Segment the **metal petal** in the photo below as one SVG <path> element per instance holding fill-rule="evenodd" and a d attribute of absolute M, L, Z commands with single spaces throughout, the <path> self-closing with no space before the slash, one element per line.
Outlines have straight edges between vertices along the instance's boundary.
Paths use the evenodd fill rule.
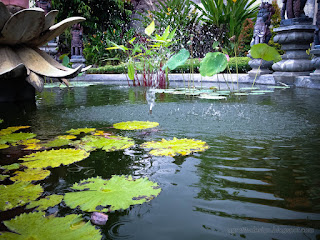
<path fill-rule="evenodd" d="M 45 31 L 42 36 L 38 37 L 40 38 L 35 38 L 30 41 L 29 41 L 28 45 L 38 47 L 43 45 L 61 34 L 65 31 L 65 29 L 77 23 L 85 20 L 85 18 L 81 17 L 70 17 L 50 27 L 49 30 Z"/>
<path fill-rule="evenodd" d="M 6 46 L 0 46 L 0 79 L 5 79 L 21 77 L 25 77 L 27 74 L 27 70 L 25 66 L 22 62 L 22 61 L 17 55 L 10 47 Z"/>
<path fill-rule="evenodd" d="M 22 46 L 15 50 L 18 56 L 19 56 L 26 66 L 28 68 L 32 71 L 42 76 L 44 76 L 56 78 L 72 78 L 78 75 L 78 74 L 81 70 L 81 66 L 75 69 L 69 69 L 66 71 L 59 69 L 52 65 L 38 53 L 34 49 Z"/>
<path fill-rule="evenodd" d="M 0 1 L 0 33 L 3 28 L 5 24 L 9 19 L 11 16 L 10 12 L 8 10 L 4 4 Z"/>
<path fill-rule="evenodd" d="M 50 12 L 46 14 L 45 19 L 45 23 L 43 31 L 45 31 L 49 29 L 50 27 L 54 25 L 55 21 L 55 19 L 57 15 L 60 12 L 57 10 L 54 10 L 50 11 Z"/>
<path fill-rule="evenodd" d="M 61 70 L 68 71 L 71 69 L 67 67 L 66 67 L 53 59 L 52 57 L 45 52 L 37 48 L 33 49 L 50 64 L 55 67 Z"/>
<path fill-rule="evenodd" d="M 44 11 L 38 7 L 33 9 L 25 9 L 13 14 L 10 18 L 6 23 L 1 32 L 2 37 L 0 39 L 0 44 L 14 45 L 27 42 L 34 38 L 38 38 L 43 29 L 45 20 Z"/>
<path fill-rule="evenodd" d="M 44 81 L 43 77 L 42 77 L 35 73 L 31 71 L 29 76 L 26 79 L 26 81 L 30 83 L 38 92 L 42 92 L 44 88 Z"/>

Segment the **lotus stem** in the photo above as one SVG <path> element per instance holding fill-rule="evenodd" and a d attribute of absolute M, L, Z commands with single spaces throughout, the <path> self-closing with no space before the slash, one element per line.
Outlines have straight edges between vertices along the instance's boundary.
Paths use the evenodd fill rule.
<path fill-rule="evenodd" d="M 261 58 L 260 64 L 256 73 L 253 83 L 251 88 L 253 89 L 257 76 L 259 72 L 260 68 L 262 64 L 262 60 Z"/>

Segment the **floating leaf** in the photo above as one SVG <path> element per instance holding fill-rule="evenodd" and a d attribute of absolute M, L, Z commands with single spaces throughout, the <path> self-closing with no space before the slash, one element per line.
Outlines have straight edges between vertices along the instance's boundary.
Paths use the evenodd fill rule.
<path fill-rule="evenodd" d="M 189 51 L 183 48 L 176 54 L 172 56 L 162 68 L 164 71 L 167 66 L 170 70 L 173 70 L 177 68 L 179 66 L 183 65 L 187 60 L 190 56 L 190 55 Z"/>
<path fill-rule="evenodd" d="M 56 138 L 61 139 L 67 139 L 70 140 L 78 138 L 77 137 L 73 135 L 59 135 L 61 136 L 57 136 Z"/>
<path fill-rule="evenodd" d="M 0 166 L 0 168 L 6 170 L 6 171 L 15 170 L 20 168 L 20 164 L 18 163 L 13 163 L 15 164 L 8 165 Z"/>
<path fill-rule="evenodd" d="M 55 137 L 55 139 L 48 142 L 42 145 L 45 147 L 48 148 L 59 147 L 63 146 L 68 145 L 72 142 L 71 140 L 64 138 L 57 137 L 56 139 Z"/>
<path fill-rule="evenodd" d="M 44 211 L 50 207 L 53 207 L 57 205 L 62 201 L 63 197 L 63 195 L 57 195 L 53 194 L 55 195 L 46 196 L 45 198 L 40 199 L 36 201 L 32 201 L 26 206 L 26 210 L 27 209 L 37 208 L 37 211 Z"/>
<path fill-rule="evenodd" d="M 149 36 L 154 32 L 155 28 L 155 23 L 156 22 L 152 21 L 149 26 L 145 29 L 145 34 L 147 34 Z"/>
<path fill-rule="evenodd" d="M 0 181 L 2 181 L 11 176 L 9 175 L 0 175 Z"/>
<path fill-rule="evenodd" d="M 26 181 L 24 182 L 38 181 L 42 180 L 49 176 L 52 173 L 48 170 L 44 170 L 39 168 L 40 169 L 26 169 L 23 171 L 16 171 L 14 176 L 10 178 L 13 181 Z"/>
<path fill-rule="evenodd" d="M 14 218 L 8 221 L 4 221 L 5 226 L 13 232 L 1 232 L 0 234 L 1 238 L 8 240 L 23 240 L 27 239 L 31 240 L 40 239 L 52 240 L 61 239 L 94 240 L 100 240 L 102 237 L 99 231 L 89 222 L 85 223 L 82 219 L 81 215 L 72 214 L 64 217 L 55 217 L 51 215 L 46 217 L 44 212 L 34 212 L 27 214 L 25 213 Z"/>
<path fill-rule="evenodd" d="M 291 87 L 289 86 L 268 86 L 268 88 L 281 89 L 287 89 Z"/>
<path fill-rule="evenodd" d="M 27 139 L 29 140 L 25 140 L 19 143 L 22 145 L 23 145 L 27 146 L 23 149 L 26 150 L 39 150 L 43 147 L 39 144 L 40 140 L 36 139 Z"/>
<path fill-rule="evenodd" d="M 145 129 L 157 127 L 160 124 L 156 122 L 142 121 L 126 121 L 128 122 L 123 122 L 114 124 L 113 127 L 117 129 L 126 130 L 134 130 Z"/>
<path fill-rule="evenodd" d="M 0 185 L 0 209 L 1 211 L 5 211 L 16 207 L 25 205 L 31 201 L 36 199 L 42 194 L 43 190 L 41 186 L 39 185 L 35 185 L 31 184 L 28 182 L 15 182 L 14 184 L 10 185 Z"/>
<path fill-rule="evenodd" d="M 281 57 L 277 50 L 275 48 L 268 45 L 264 43 L 260 43 L 252 46 L 250 50 L 250 53 L 253 58 L 260 58 L 266 61 L 277 61 L 281 60 Z"/>
<path fill-rule="evenodd" d="M 150 148 L 154 149 L 150 151 L 150 155 L 151 154 L 155 156 L 175 156 L 179 154 L 182 155 L 188 155 L 194 152 L 203 151 L 209 148 L 206 142 L 200 140 L 188 139 L 181 139 L 173 138 L 173 140 L 168 140 L 162 139 L 162 141 L 156 142 L 157 141 L 147 142 L 141 145 L 141 147 L 146 148 Z"/>
<path fill-rule="evenodd" d="M 0 149 L 5 149 L 11 147 L 9 145 L 5 144 L 0 144 Z"/>
<path fill-rule="evenodd" d="M 93 132 L 97 129 L 93 128 L 80 128 L 76 129 L 72 129 L 66 132 L 73 135 L 80 135 L 82 133 L 88 133 Z"/>
<path fill-rule="evenodd" d="M 241 92 L 236 92 L 238 93 L 234 93 L 234 95 L 239 96 L 245 96 L 249 95 L 249 93 Z"/>
<path fill-rule="evenodd" d="M 37 135 L 36 134 L 30 133 L 13 133 L 5 135 L 0 135 L 0 143 L 14 143 L 25 140 L 33 138 Z"/>
<path fill-rule="evenodd" d="M 0 130 L 0 135 L 7 135 L 17 131 L 21 129 L 31 128 L 29 127 L 31 126 L 16 126 L 14 127 L 9 127 L 5 129 Z"/>
<path fill-rule="evenodd" d="M 133 139 L 125 137 L 117 136 L 110 136 L 106 137 L 98 136 L 86 136 L 79 141 L 74 144 L 75 146 L 85 150 L 88 151 L 92 151 L 96 149 L 101 149 L 107 151 L 107 152 L 121 150 L 128 148 L 134 145 L 134 143 Z"/>
<path fill-rule="evenodd" d="M 73 185 L 72 189 L 77 190 L 82 190 L 84 191 L 66 193 L 64 199 L 65 203 L 71 208 L 75 208 L 79 206 L 81 210 L 89 212 L 94 212 L 96 211 L 105 212 L 129 208 L 131 205 L 140 204 L 151 200 L 159 194 L 161 190 L 157 184 L 148 180 L 148 178 L 133 179 L 132 176 L 112 176 L 112 178 L 108 180 L 101 179 L 100 177 L 83 180 Z"/>
<path fill-rule="evenodd" d="M 200 63 L 200 69 L 199 69 L 201 76 L 213 76 L 213 75 L 221 72 L 224 71 L 227 66 L 227 59 L 225 55 L 219 52 L 210 52 L 206 54 L 206 55 Z"/>
<path fill-rule="evenodd" d="M 61 165 L 68 165 L 82 160 L 88 157 L 90 154 L 83 150 L 79 149 L 61 149 L 57 150 L 54 150 L 38 152 L 25 156 L 19 159 L 20 160 L 25 162 L 21 163 L 23 165 L 29 168 L 37 168 L 58 167 Z"/>
<path fill-rule="evenodd" d="M 227 98 L 225 96 L 221 96 L 212 94 L 201 94 L 199 97 L 199 98 L 204 99 L 220 100 L 223 100 Z"/>

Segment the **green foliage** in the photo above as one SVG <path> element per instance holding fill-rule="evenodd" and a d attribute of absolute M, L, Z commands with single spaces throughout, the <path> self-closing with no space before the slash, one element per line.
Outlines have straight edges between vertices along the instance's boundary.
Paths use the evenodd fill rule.
<path fill-rule="evenodd" d="M 218 73 L 222 72 L 226 69 L 228 62 L 226 57 L 225 54 L 218 52 L 208 52 L 205 57 L 200 63 L 200 68 L 199 70 L 201 75 L 204 76 L 212 76 Z"/>
<path fill-rule="evenodd" d="M 272 34 L 272 36 L 268 44 L 273 47 L 282 55 L 284 54 L 284 50 L 281 50 L 281 44 L 277 43 L 274 42 L 273 39 L 276 34 L 273 30 L 275 28 L 276 28 L 280 27 L 281 17 L 281 10 L 279 6 L 278 5 L 276 0 L 273 0 L 272 3 L 273 8 L 275 9 L 275 13 L 272 15 L 271 20 L 271 25 L 270 30 Z"/>
<path fill-rule="evenodd" d="M 23 181 L 27 182 L 36 181 L 42 180 L 49 176 L 52 173 L 48 170 L 38 169 L 26 169 L 23 171 L 16 171 L 14 174 L 16 175 L 12 177 L 11 176 L 10 180 L 15 181 Z"/>
<path fill-rule="evenodd" d="M 167 66 L 170 70 L 173 70 L 177 68 L 179 66 L 183 65 L 187 60 L 190 56 L 190 55 L 189 51 L 183 48 L 176 54 L 171 57 L 163 67 L 162 69 L 164 70 Z"/>
<path fill-rule="evenodd" d="M 114 124 L 113 127 L 117 129 L 126 130 L 136 130 L 152 128 L 156 127 L 160 124 L 156 122 L 142 121 L 129 121 L 127 122 L 123 122 Z"/>
<path fill-rule="evenodd" d="M 0 166 L 0 170 L 1 169 L 5 170 L 5 173 L 7 171 L 19 169 L 20 168 L 20 164 L 19 163 L 16 163 L 8 165 Z"/>
<path fill-rule="evenodd" d="M 23 165 L 29 168 L 44 168 L 51 167 L 53 168 L 58 167 L 61 165 L 68 165 L 82 160 L 88 157 L 90 155 L 86 151 L 78 149 L 62 149 L 58 150 L 54 150 L 38 152 L 27 155 L 21 158 L 18 159 L 25 162 L 21 163 Z"/>
<path fill-rule="evenodd" d="M 4 221 L 5 226 L 12 232 L 1 232 L 0 234 L 1 238 L 9 240 L 42 239 L 51 240 L 62 239 L 66 240 L 70 239 L 85 240 L 100 240 L 102 237 L 99 231 L 89 222 L 85 223 L 82 219 L 81 215 L 72 214 L 64 217 L 55 217 L 52 215 L 46 217 L 44 212 L 35 212 L 31 213 L 25 213 L 14 218 L 8 221 Z"/>
<path fill-rule="evenodd" d="M 0 175 L 0 181 L 2 181 L 8 178 L 9 177 L 11 176 L 9 175 Z"/>
<path fill-rule="evenodd" d="M 281 60 L 281 57 L 277 50 L 275 48 L 268 45 L 264 43 L 260 43 L 252 46 L 250 52 L 252 57 L 255 58 L 260 58 L 266 61 L 277 61 Z"/>
<path fill-rule="evenodd" d="M 0 119 L 0 124 L 3 123 L 4 120 L 2 119 Z"/>
<path fill-rule="evenodd" d="M 11 147 L 9 145 L 0 143 L 0 149 L 5 149 Z"/>
<path fill-rule="evenodd" d="M 9 210 L 19 206 L 23 206 L 31 201 L 36 199 L 42 194 L 43 190 L 41 186 L 39 185 L 33 185 L 28 182 L 17 182 L 11 185 L 0 185 L 0 210 L 3 211 Z"/>
<path fill-rule="evenodd" d="M 29 209 L 36 208 L 37 211 L 44 211 L 48 209 L 49 207 L 53 207 L 59 204 L 63 199 L 63 195 L 54 195 L 56 194 L 48 196 L 47 196 L 36 201 L 31 201 L 26 207 L 26 209 Z"/>
<path fill-rule="evenodd" d="M 181 139 L 173 138 L 173 140 L 168 140 L 162 139 L 162 141 L 158 142 L 155 141 L 143 143 L 141 147 L 146 148 L 150 148 L 154 149 L 150 151 L 150 154 L 156 156 L 169 156 L 184 155 L 188 155 L 193 153 L 194 152 L 204 151 L 209 148 L 208 145 L 204 142 L 199 140 L 189 139 Z"/>
<path fill-rule="evenodd" d="M 97 211 L 106 212 L 129 208 L 132 205 L 141 204 L 149 201 L 156 197 L 161 191 L 160 187 L 157 184 L 150 181 L 146 178 L 133 179 L 132 176 L 112 176 L 112 178 L 108 180 L 101 179 L 100 177 L 83 180 L 73 185 L 72 189 L 81 191 L 76 192 L 66 193 L 64 199 L 65 203 L 72 208 L 80 207 L 81 210 L 88 212 L 93 212 Z"/>
<path fill-rule="evenodd" d="M 10 133 L 12 134 L 4 135 L 0 136 L 0 144 L 10 143 L 14 143 L 28 139 L 33 138 L 37 135 L 36 134 L 30 133 Z"/>
<path fill-rule="evenodd" d="M 101 136 L 86 136 L 80 140 L 75 142 L 74 145 L 79 148 L 83 149 L 87 151 L 93 151 L 97 149 L 101 149 L 106 151 L 108 152 L 126 149 L 134 145 L 134 141 L 130 138 L 118 136 L 105 136 L 107 137 Z"/>
<path fill-rule="evenodd" d="M 242 26 L 242 30 L 239 36 L 238 41 L 238 55 L 241 56 L 247 56 L 248 53 L 251 47 L 250 45 L 253 35 L 254 23 L 251 18 L 247 18 L 244 22 Z"/>

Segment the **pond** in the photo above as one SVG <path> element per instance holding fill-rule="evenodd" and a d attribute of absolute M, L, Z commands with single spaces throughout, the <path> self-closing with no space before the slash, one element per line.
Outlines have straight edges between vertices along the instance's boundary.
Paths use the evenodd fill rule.
<path fill-rule="evenodd" d="M 190 96 L 155 93 L 156 100 L 151 115 L 146 97 L 148 93 L 147 89 L 101 83 L 88 86 L 61 89 L 57 87 L 46 88 L 43 93 L 37 95 L 36 106 L 29 105 L 16 107 L 3 104 L 0 109 L 0 118 L 5 119 L 0 127 L 27 125 L 32 126 L 28 131 L 37 134 L 37 139 L 46 140 L 65 133 L 70 129 L 90 127 L 134 139 L 135 145 L 125 150 L 110 152 L 99 150 L 91 152 L 90 156 L 82 161 L 66 166 L 50 169 L 52 173 L 48 178 L 39 182 L 45 191 L 45 195 L 56 194 L 65 194 L 73 184 L 85 178 L 100 176 L 106 180 L 115 175 L 131 175 L 136 178 L 147 177 L 152 181 L 158 183 L 162 190 L 158 196 L 149 202 L 132 206 L 128 210 L 110 212 L 107 225 L 95 227 L 100 229 L 104 239 L 276 239 L 319 239 L 320 233 L 320 105 L 320 91 L 310 89 L 276 89 L 272 92 L 260 95 L 230 97 L 226 100 L 208 100 Z M 210 148 L 205 151 L 186 156 L 169 157 L 165 156 L 153 156 L 140 146 L 143 142 L 174 138 L 190 138 L 205 141 Z M 111 127 L 115 123 L 134 120 L 159 122 L 159 126 L 152 129 L 133 131 L 118 130 Z M 1 165 L 10 164 L 29 152 L 16 147 L 0 150 Z M 89 221 L 91 215 L 78 209 L 72 210 L 62 202 L 57 206 L 48 210 L 62 216 L 72 213 L 83 214 L 84 218 Z M 15 215 L 1 212 L 1 220 L 7 220 Z M 6 229 L 2 224 L 1 231 Z"/>

